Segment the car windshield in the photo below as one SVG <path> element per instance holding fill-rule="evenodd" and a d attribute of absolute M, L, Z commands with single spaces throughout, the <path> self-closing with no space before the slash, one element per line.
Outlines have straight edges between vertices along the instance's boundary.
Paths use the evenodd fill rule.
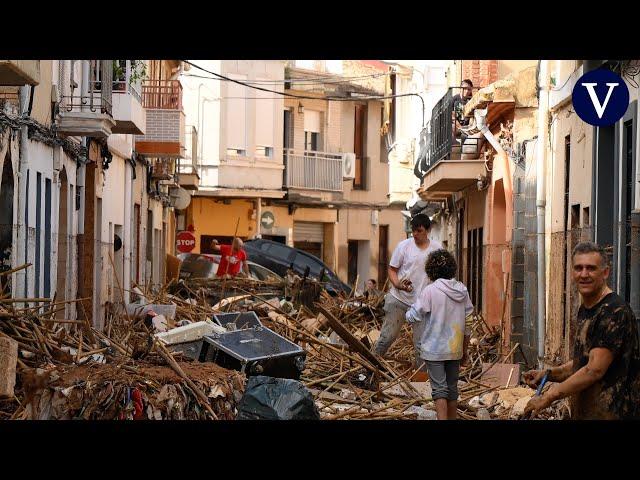
<path fill-rule="evenodd" d="M 278 281 L 282 279 L 278 275 L 266 268 L 251 262 L 248 262 L 248 265 L 251 277 L 257 280 L 264 281 Z"/>

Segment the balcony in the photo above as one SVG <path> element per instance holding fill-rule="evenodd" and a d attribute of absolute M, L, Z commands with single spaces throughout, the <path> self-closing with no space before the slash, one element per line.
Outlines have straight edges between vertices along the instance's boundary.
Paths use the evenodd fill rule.
<path fill-rule="evenodd" d="M 69 80 L 69 87 L 65 84 L 61 89 L 63 93 L 60 100 L 57 122 L 57 129 L 61 134 L 73 136 L 108 137 L 116 123 L 112 116 L 112 90 L 113 64 L 112 60 L 90 60 L 88 61 L 81 61 L 83 73 L 79 79 L 74 77 L 75 72 L 73 68 Z M 83 78 L 87 78 L 89 81 L 83 82 Z M 110 81 L 103 81 L 106 77 Z"/>
<path fill-rule="evenodd" d="M 419 195 L 425 200 L 438 200 L 441 196 L 462 190 L 477 181 L 477 176 L 485 173 L 484 160 L 479 157 L 484 141 L 484 136 L 470 125 L 465 125 L 466 121 L 461 115 L 454 102 L 453 88 L 446 93 L 433 108 L 431 120 L 423 131 L 421 142 L 421 152 L 414 173 L 423 180 L 423 190 Z"/>
<path fill-rule="evenodd" d="M 142 105 L 141 88 L 141 81 L 132 81 L 132 61 L 128 60 L 117 60 L 118 71 L 114 73 L 114 79 L 112 87 L 113 97 L 113 117 L 116 123 L 112 130 L 113 134 L 127 134 L 144 135 L 146 130 L 146 115 Z"/>
<path fill-rule="evenodd" d="M 312 151 L 295 151 L 287 148 L 284 152 L 285 169 L 285 186 L 289 189 L 295 189 L 311 191 L 339 192 L 343 192 L 343 159 L 342 154 L 338 154 Z"/>
<path fill-rule="evenodd" d="M 39 85 L 40 80 L 40 60 L 0 60 L 0 85 L 7 86 Z"/>
<path fill-rule="evenodd" d="M 145 110 L 146 118 L 146 128 L 145 135 L 136 135 L 136 152 L 144 156 L 178 158 L 184 158 L 185 152 L 185 115 L 182 109 L 182 86 L 178 80 L 153 80 L 144 82 L 142 86 L 142 104 Z"/>

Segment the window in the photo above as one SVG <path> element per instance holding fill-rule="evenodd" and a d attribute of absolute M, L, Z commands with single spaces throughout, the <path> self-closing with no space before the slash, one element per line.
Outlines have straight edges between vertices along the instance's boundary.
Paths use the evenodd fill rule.
<path fill-rule="evenodd" d="M 262 146 L 257 146 L 256 149 L 256 155 L 257 157 L 261 157 L 272 158 L 273 156 L 273 149 L 272 147 Z"/>
<path fill-rule="evenodd" d="M 234 155 L 233 153 L 229 153 L 229 150 L 243 151 L 242 156 L 246 150 L 246 106 L 247 88 L 241 85 L 231 82 L 225 82 L 227 91 L 225 96 L 228 97 L 221 105 L 226 105 L 226 119 L 225 123 L 226 129 L 226 146 L 228 155 Z M 228 74 L 228 77 L 237 80 L 242 81 L 246 80 L 246 75 Z M 236 153 L 237 156 L 242 154 Z"/>
<path fill-rule="evenodd" d="M 311 132 L 305 131 L 305 151 L 318 151 L 318 138 L 319 134 L 316 132 Z"/>
<path fill-rule="evenodd" d="M 246 151 L 242 149 L 228 148 L 227 148 L 226 152 L 228 156 L 246 156 Z"/>
<path fill-rule="evenodd" d="M 322 122 L 322 115 L 320 111 L 309 110 L 305 110 L 304 115 L 305 148 L 306 151 L 318 151 L 321 149 L 320 142 L 320 137 Z"/>
<path fill-rule="evenodd" d="M 365 166 L 366 144 L 367 112 L 367 105 L 355 105 L 354 132 L 354 150 L 356 158 L 355 171 L 355 177 L 353 181 L 353 189 L 360 190 L 366 190 L 366 173 Z"/>
<path fill-rule="evenodd" d="M 292 250 L 288 247 L 284 245 L 274 244 L 270 244 L 268 251 L 269 255 L 288 261 Z"/>
<path fill-rule="evenodd" d="M 262 281 L 276 281 L 280 280 L 277 275 L 266 268 L 256 264 L 250 263 L 248 265 L 251 276 L 256 279 Z"/>
<path fill-rule="evenodd" d="M 272 150 L 274 145 L 275 132 L 274 128 L 276 111 L 276 101 L 272 93 L 255 90 L 251 96 L 255 96 L 255 129 L 255 143 L 257 146 L 256 156 L 271 157 L 272 155 L 258 153 L 261 148 Z M 261 78 L 257 78 L 256 81 L 269 81 L 269 79 Z M 247 96 L 245 88 L 245 96 Z"/>
<path fill-rule="evenodd" d="M 317 261 L 308 256 L 301 253 L 297 253 L 295 259 L 295 263 L 297 268 L 301 269 L 303 272 L 308 266 L 310 270 L 310 274 L 317 277 L 320 273 L 321 268 Z"/>
<path fill-rule="evenodd" d="M 394 96 L 391 101 L 390 118 L 390 124 L 389 128 L 391 142 L 392 144 L 396 136 L 396 122 L 397 100 Z M 391 90 L 391 95 L 396 95 L 398 90 L 397 85 L 397 78 L 396 74 L 390 74 Z"/>

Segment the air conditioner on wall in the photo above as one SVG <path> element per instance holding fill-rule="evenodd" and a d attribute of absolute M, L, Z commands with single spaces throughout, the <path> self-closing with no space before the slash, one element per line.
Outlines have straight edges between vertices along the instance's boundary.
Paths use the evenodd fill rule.
<path fill-rule="evenodd" d="M 343 179 L 347 180 L 355 178 L 355 170 L 356 158 L 355 153 L 342 153 L 343 161 Z"/>

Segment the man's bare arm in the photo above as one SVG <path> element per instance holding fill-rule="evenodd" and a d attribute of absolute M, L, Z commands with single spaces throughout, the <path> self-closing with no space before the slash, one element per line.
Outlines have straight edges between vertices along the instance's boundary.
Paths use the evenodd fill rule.
<path fill-rule="evenodd" d="M 395 267 L 389 266 L 388 269 L 388 277 L 390 282 L 392 286 L 399 290 L 403 290 L 404 288 L 400 283 L 398 276 L 398 273 L 399 269 Z"/>
<path fill-rule="evenodd" d="M 573 371 L 573 360 L 572 360 L 564 364 L 550 369 L 550 373 L 548 379 L 549 381 L 558 382 L 563 382 L 572 375 Z"/>
<path fill-rule="evenodd" d="M 549 406 L 555 401 L 577 393 L 586 389 L 602 378 L 611 364 L 614 357 L 612 352 L 605 348 L 592 348 L 589 354 L 589 359 L 587 364 L 568 377 L 565 381 L 553 385 L 542 395 L 538 397 L 534 396 L 529 402 L 525 408 L 525 414 L 531 411 L 536 412 Z M 567 364 L 556 368 L 560 369 L 568 365 Z"/>
<path fill-rule="evenodd" d="M 589 353 L 589 359 L 587 365 L 581 368 L 571 375 L 563 382 L 552 386 L 547 393 L 551 396 L 552 400 L 557 400 L 582 391 L 589 387 L 602 378 L 611 364 L 614 358 L 613 354 L 609 349 L 603 348 L 593 348 Z"/>
<path fill-rule="evenodd" d="M 221 251 L 220 245 L 219 245 L 217 240 L 213 239 L 215 240 L 212 240 L 211 247 L 214 252 L 218 253 L 222 252 Z"/>

